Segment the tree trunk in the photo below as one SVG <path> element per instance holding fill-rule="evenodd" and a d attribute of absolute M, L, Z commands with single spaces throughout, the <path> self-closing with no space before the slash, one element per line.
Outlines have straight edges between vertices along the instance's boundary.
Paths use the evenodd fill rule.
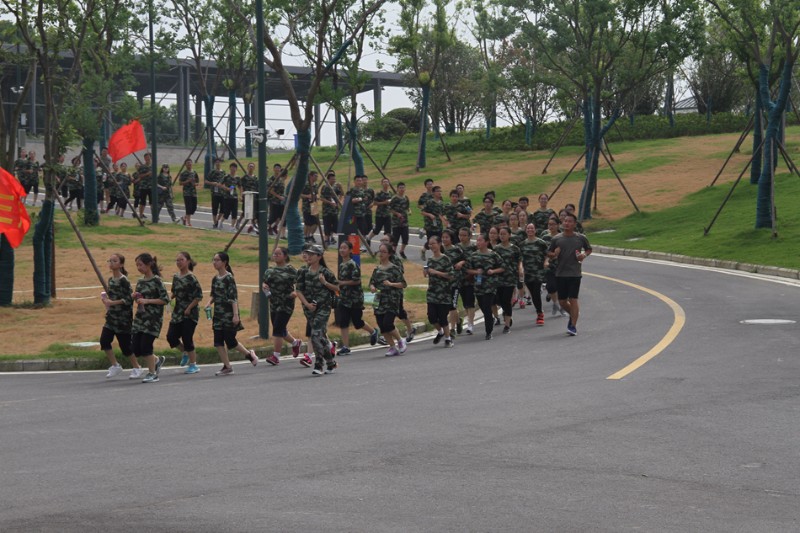
<path fill-rule="evenodd" d="M 84 226 L 95 226 L 99 225 L 99 215 L 97 207 L 99 192 L 97 186 L 94 158 L 94 139 L 84 138 L 83 142 L 84 190 Z"/>
<path fill-rule="evenodd" d="M 420 137 L 418 151 L 417 169 L 426 168 L 426 153 L 427 127 L 427 118 L 430 100 L 430 96 L 431 88 L 429 83 L 421 87 L 422 91 L 422 100 L 420 114 Z"/>
<path fill-rule="evenodd" d="M 204 176 L 209 175 L 213 166 L 213 159 L 216 158 L 216 146 L 214 134 L 213 111 L 215 97 L 212 95 L 207 95 L 204 99 L 206 112 L 206 126 L 207 148 L 204 160 Z"/>
<path fill-rule="evenodd" d="M 36 222 L 32 241 L 34 254 L 33 287 L 34 303 L 40 305 L 49 305 L 51 296 L 51 278 L 50 274 L 52 257 L 51 255 L 52 230 L 54 210 L 54 201 L 48 192 L 44 200 Z"/>
<path fill-rule="evenodd" d="M 614 110 L 607 124 L 601 128 L 600 124 L 602 119 L 601 114 L 600 95 L 598 91 L 594 96 L 594 102 L 591 108 L 590 130 L 591 134 L 590 140 L 586 143 L 587 149 L 587 177 L 580 197 L 578 219 L 581 220 L 587 220 L 592 218 L 592 201 L 596 188 L 597 183 L 598 167 L 603 138 L 616 121 L 620 113 L 618 108 Z M 586 120 L 584 122 L 586 128 Z"/>
<path fill-rule="evenodd" d="M 0 306 L 7 306 L 12 304 L 13 296 L 15 259 L 15 253 L 13 249 L 6 239 L 4 234 L 0 234 Z"/>
<path fill-rule="evenodd" d="M 311 131 L 309 126 L 304 129 L 297 128 L 297 165 L 292 187 L 291 194 L 287 196 L 285 221 L 287 230 L 289 253 L 296 256 L 302 252 L 305 241 L 301 217 L 298 207 L 301 193 L 307 181 L 307 176 L 309 169 L 309 165 L 311 141 Z"/>
<path fill-rule="evenodd" d="M 236 150 L 237 113 L 236 102 L 236 90 L 234 89 L 229 91 L 228 95 L 229 101 L 229 138 L 228 142 L 229 150 L 229 158 L 233 158 L 237 155 Z"/>

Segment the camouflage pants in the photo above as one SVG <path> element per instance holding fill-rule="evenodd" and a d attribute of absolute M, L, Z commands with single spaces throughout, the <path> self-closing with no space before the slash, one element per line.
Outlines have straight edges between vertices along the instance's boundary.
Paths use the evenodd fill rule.
<path fill-rule="evenodd" d="M 315 362 L 316 366 L 321 367 L 323 358 L 327 362 L 332 362 L 334 357 L 331 353 L 330 343 L 327 337 L 327 326 L 330 315 L 330 308 L 318 308 L 314 313 L 304 310 L 304 313 L 307 320 L 307 333 L 310 337 L 311 344 L 316 355 Z"/>
<path fill-rule="evenodd" d="M 163 193 L 159 195 L 159 212 L 166 206 L 168 213 L 173 221 L 177 218 L 175 214 L 172 195 Z"/>

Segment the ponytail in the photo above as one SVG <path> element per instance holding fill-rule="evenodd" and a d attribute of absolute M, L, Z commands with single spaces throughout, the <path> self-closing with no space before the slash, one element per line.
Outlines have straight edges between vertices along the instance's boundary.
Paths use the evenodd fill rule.
<path fill-rule="evenodd" d="M 226 271 L 229 272 L 233 277 L 233 273 L 229 263 L 229 256 L 226 252 L 222 251 L 215 253 L 215 255 L 217 255 L 220 259 L 220 260 L 224 262 Z"/>
<path fill-rule="evenodd" d="M 197 263 L 194 261 L 189 253 L 185 251 L 181 251 L 177 253 L 181 254 L 180 255 L 184 256 L 188 263 L 188 267 L 189 271 L 193 271 L 193 270 Z"/>
<path fill-rule="evenodd" d="M 144 264 L 150 267 L 152 273 L 156 276 L 160 277 L 161 273 L 157 263 L 157 258 L 148 253 L 142 253 L 136 257 L 136 261 L 140 261 Z"/>

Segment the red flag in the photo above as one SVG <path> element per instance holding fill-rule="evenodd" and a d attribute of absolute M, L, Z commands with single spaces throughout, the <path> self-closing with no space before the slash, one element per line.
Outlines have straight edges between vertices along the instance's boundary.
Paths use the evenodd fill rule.
<path fill-rule="evenodd" d="M 0 168 L 0 233 L 4 234 L 12 248 L 18 247 L 31 225 L 31 220 L 21 199 L 26 196 L 24 189 L 17 179 L 4 169 Z"/>
<path fill-rule="evenodd" d="M 145 149 L 147 145 L 142 125 L 135 119 L 128 124 L 117 129 L 109 140 L 108 147 L 109 154 L 114 162 L 116 162 L 132 153 Z"/>

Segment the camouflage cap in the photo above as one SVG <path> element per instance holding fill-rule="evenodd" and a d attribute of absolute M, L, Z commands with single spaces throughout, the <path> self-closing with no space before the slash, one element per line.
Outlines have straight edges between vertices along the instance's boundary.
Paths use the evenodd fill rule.
<path fill-rule="evenodd" d="M 316 244 L 309 246 L 306 252 L 316 254 L 321 256 L 324 254 L 324 250 L 322 246 L 317 244 Z"/>

